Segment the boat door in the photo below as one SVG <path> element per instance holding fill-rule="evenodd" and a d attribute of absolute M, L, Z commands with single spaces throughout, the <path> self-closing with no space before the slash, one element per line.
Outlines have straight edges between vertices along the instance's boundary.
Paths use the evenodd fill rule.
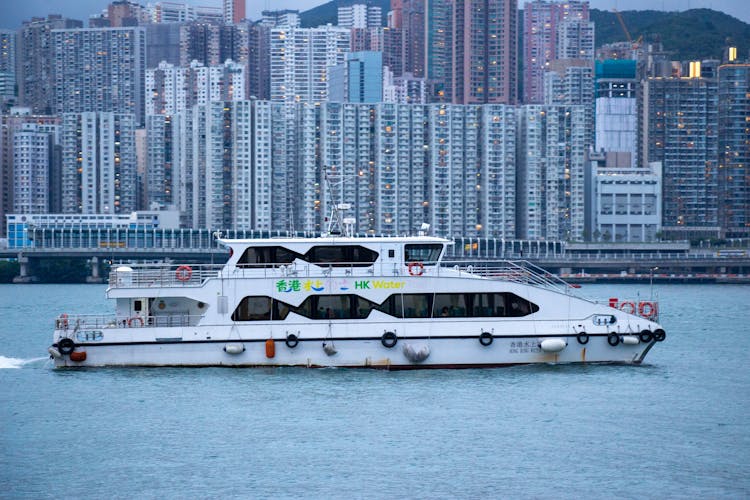
<path fill-rule="evenodd" d="M 380 254 L 382 261 L 384 265 L 381 266 L 381 272 L 388 269 L 393 269 L 394 274 L 398 274 L 399 267 L 398 263 L 401 261 L 401 257 L 399 249 L 402 248 L 398 245 L 390 245 L 383 247 L 381 247 Z"/>
<path fill-rule="evenodd" d="M 130 311 L 129 318 L 138 317 L 145 319 L 149 315 L 148 308 L 148 298 L 137 298 L 130 301 Z"/>

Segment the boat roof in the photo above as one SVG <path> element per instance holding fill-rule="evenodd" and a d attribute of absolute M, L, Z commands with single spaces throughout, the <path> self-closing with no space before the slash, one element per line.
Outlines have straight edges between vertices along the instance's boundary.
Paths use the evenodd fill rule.
<path fill-rule="evenodd" d="M 327 235 L 329 236 L 309 237 L 283 237 L 235 239 L 219 238 L 218 242 L 226 246 L 242 246 L 246 245 L 259 246 L 300 245 L 318 245 L 323 244 L 327 245 L 380 244 L 435 243 L 452 245 L 454 241 L 443 238 L 431 236 L 375 236 L 371 237 L 359 236 L 350 237 L 335 235 Z"/>

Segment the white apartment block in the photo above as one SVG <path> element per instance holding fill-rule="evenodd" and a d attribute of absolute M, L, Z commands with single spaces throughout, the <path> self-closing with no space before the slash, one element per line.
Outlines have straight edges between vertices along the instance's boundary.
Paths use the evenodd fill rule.
<path fill-rule="evenodd" d="M 375 128 L 377 132 L 375 148 L 376 154 L 376 206 L 375 217 L 379 233 L 390 234 L 413 234 L 420 229 L 421 224 L 429 222 L 429 207 L 427 189 L 428 142 L 426 120 L 427 106 L 389 103 L 376 104 L 376 123 Z"/>
<path fill-rule="evenodd" d="M 519 145 L 517 187 L 517 237 L 524 239 L 546 239 L 576 241 L 583 240 L 585 224 L 584 190 L 585 158 L 587 147 L 586 112 L 583 106 L 526 105 L 518 107 L 518 141 Z"/>
<path fill-rule="evenodd" d="M 145 186 L 147 206 L 170 207 L 177 207 L 180 196 L 179 169 L 180 146 L 179 131 L 176 122 L 176 118 L 172 115 L 159 115 L 147 115 L 146 129 L 147 152 L 146 179 Z"/>
<path fill-rule="evenodd" d="M 661 162 L 654 162 L 647 168 L 608 168 L 597 166 L 594 161 L 591 167 L 595 169 L 595 186 L 594 190 L 595 224 L 592 236 L 594 241 L 619 242 L 642 242 L 655 241 L 661 228 Z"/>
<path fill-rule="evenodd" d="M 482 229 L 480 207 L 481 176 L 480 131 L 480 106 L 446 105 L 428 105 L 429 141 L 428 196 L 431 230 L 436 234 L 443 236 L 463 235 L 468 237 L 477 236 Z"/>
<path fill-rule="evenodd" d="M 54 140 L 57 130 L 57 125 L 43 125 L 31 123 L 25 123 L 12 135 L 13 167 L 13 212 L 21 214 L 36 214 L 50 212 L 50 177 Z"/>
<path fill-rule="evenodd" d="M 246 77 L 246 69 L 244 65 L 228 60 L 220 65 L 207 67 L 197 61 L 192 61 L 189 67 L 178 67 L 162 61 L 158 67 L 146 70 L 146 114 L 162 114 L 171 115 L 189 108 L 195 105 L 203 105 L 215 101 L 239 101 L 245 99 Z"/>
<path fill-rule="evenodd" d="M 579 106 L 437 105 L 334 103 L 313 104 L 249 100 L 233 102 L 221 101 L 200 105 L 170 117 L 154 118 L 162 128 L 154 136 L 171 137 L 164 130 L 165 120 L 172 120 L 174 197 L 187 226 L 196 228 L 324 231 L 333 203 L 350 203 L 353 207 L 343 215 L 356 218 L 356 232 L 374 234 L 414 234 L 424 222 L 431 224 L 430 233 L 445 236 L 545 239 L 581 239 L 584 222 L 584 153 L 587 149 L 584 109 Z"/>
<path fill-rule="evenodd" d="M 270 64 L 271 71 L 270 92 L 272 101 L 319 103 L 328 101 L 328 68 L 343 63 L 350 44 L 350 29 L 330 26 L 311 28 L 271 29 Z"/>
<path fill-rule="evenodd" d="M 477 235 L 485 237 L 512 239 L 516 237 L 516 142 L 517 114 L 514 106 L 493 104 L 481 106 L 481 125 L 482 135 L 480 141 L 482 154 L 481 161 L 482 168 L 476 184 L 480 194 L 480 229 Z"/>
<path fill-rule="evenodd" d="M 135 135 L 135 120 L 133 114 L 124 114 L 101 112 L 89 112 L 85 113 L 64 113 L 62 123 L 62 207 L 64 213 L 105 214 L 129 213 L 135 210 L 137 197 Z"/>
<path fill-rule="evenodd" d="M 321 106 L 320 121 L 320 143 L 321 165 L 328 180 L 321 205 L 324 214 L 330 214 L 331 204 L 349 203 L 353 206 L 349 215 L 356 218 L 355 231 L 361 233 L 374 233 L 378 230 L 375 217 L 376 193 L 374 188 L 376 175 L 375 150 L 376 133 L 374 129 L 375 123 L 375 106 L 370 104 L 340 103 L 326 103 Z"/>
<path fill-rule="evenodd" d="M 594 69 L 590 61 L 553 61 L 550 66 L 550 71 L 544 72 L 544 105 L 565 105 L 572 106 L 576 105 L 584 107 L 587 133 L 587 145 L 593 145 L 595 138 L 595 105 L 594 107 L 595 97 Z"/>
<path fill-rule="evenodd" d="M 270 28 L 282 28 L 287 29 L 300 27 L 301 20 L 299 14 L 299 10 L 290 10 L 278 10 L 274 11 L 264 10 L 262 14 L 261 24 Z"/>
<path fill-rule="evenodd" d="M 595 35 L 594 22 L 580 19 L 571 18 L 562 20 L 557 27 L 556 35 L 555 54 L 555 59 L 581 59 L 593 61 L 595 57 Z"/>
<path fill-rule="evenodd" d="M 347 6 L 342 6 L 338 7 L 338 18 L 337 25 L 341 27 L 354 28 L 379 28 L 382 24 L 382 11 L 380 7 L 376 6 L 369 6 L 365 4 L 355 4 Z"/>

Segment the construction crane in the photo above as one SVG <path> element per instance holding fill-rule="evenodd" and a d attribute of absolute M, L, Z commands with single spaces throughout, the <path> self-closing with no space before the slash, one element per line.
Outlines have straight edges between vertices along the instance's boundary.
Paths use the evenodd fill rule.
<path fill-rule="evenodd" d="M 611 9 L 615 14 L 624 33 L 633 50 L 637 50 L 640 46 L 643 39 L 643 35 L 639 36 L 639 38 L 634 42 L 626 26 L 622 16 L 620 12 L 615 8 Z"/>

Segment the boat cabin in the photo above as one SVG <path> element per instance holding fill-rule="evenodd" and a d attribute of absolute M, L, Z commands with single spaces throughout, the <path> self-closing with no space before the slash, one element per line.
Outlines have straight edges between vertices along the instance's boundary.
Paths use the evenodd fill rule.
<path fill-rule="evenodd" d="M 262 268 L 295 265 L 313 265 L 322 268 L 344 267 L 351 268 L 362 268 L 385 264 L 401 266 L 407 271 L 410 266 L 418 266 L 422 269 L 427 266 L 436 266 L 440 261 L 445 251 L 445 247 L 453 242 L 440 238 L 419 236 L 415 237 L 331 238 L 305 239 L 284 238 L 267 240 L 219 240 L 230 249 L 230 257 L 227 263 L 227 267 L 246 268 Z"/>

